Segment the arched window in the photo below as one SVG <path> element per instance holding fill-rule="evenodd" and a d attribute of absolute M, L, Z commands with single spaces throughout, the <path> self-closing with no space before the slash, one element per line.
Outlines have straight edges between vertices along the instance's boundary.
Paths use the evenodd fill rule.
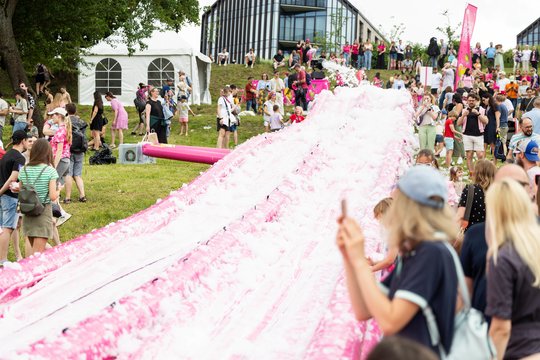
<path fill-rule="evenodd" d="M 161 87 L 166 82 L 167 78 L 175 79 L 174 68 L 173 64 L 169 60 L 165 58 L 157 58 L 150 63 L 148 67 L 148 85 L 156 87 Z"/>
<path fill-rule="evenodd" d="M 111 58 L 105 58 L 98 63 L 96 67 L 95 76 L 95 86 L 96 90 L 103 94 L 108 91 L 112 92 L 116 96 L 122 95 L 122 69 L 120 64 L 115 60 Z"/>

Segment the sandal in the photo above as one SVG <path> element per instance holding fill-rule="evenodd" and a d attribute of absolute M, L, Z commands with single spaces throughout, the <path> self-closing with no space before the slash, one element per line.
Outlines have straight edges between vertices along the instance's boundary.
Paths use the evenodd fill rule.
<path fill-rule="evenodd" d="M 71 199 L 67 199 L 67 198 L 63 200 L 63 203 L 66 204 L 70 204 L 72 202 Z"/>
<path fill-rule="evenodd" d="M 85 197 L 80 197 L 79 200 L 79 202 L 83 202 L 83 203 L 87 202 L 87 198 L 84 196 Z"/>

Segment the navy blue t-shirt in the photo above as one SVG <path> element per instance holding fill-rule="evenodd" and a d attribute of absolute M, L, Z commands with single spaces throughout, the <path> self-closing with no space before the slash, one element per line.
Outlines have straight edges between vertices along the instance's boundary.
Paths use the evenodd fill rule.
<path fill-rule="evenodd" d="M 473 278 L 473 290 L 471 302 L 472 307 L 484 313 L 486 306 L 486 279 L 485 275 L 486 265 L 486 257 L 488 249 L 485 236 L 485 223 L 481 223 L 471 226 L 465 234 L 461 254 L 461 261 L 465 277 Z"/>
<path fill-rule="evenodd" d="M 441 338 L 441 342 L 446 352 L 450 350 L 453 338 L 456 301 L 458 284 L 454 262 L 451 254 L 442 241 L 423 241 L 416 246 L 414 250 L 402 256 L 401 261 L 401 271 L 399 264 L 393 272 L 383 281 L 383 285 L 388 288 L 390 300 L 395 297 L 407 300 L 420 306 L 420 309 L 411 320 L 397 335 L 405 337 L 417 342 L 431 349 L 439 355 L 438 347 L 432 345 L 426 321 L 422 311 L 422 299 L 424 299 L 431 308 L 435 316 Z"/>

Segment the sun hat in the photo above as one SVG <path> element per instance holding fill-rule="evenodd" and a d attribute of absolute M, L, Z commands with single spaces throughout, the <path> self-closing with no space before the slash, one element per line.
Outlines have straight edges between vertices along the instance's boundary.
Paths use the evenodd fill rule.
<path fill-rule="evenodd" d="M 447 191 L 448 187 L 445 178 L 436 170 L 431 167 L 420 165 L 416 165 L 408 170 L 400 179 L 397 186 L 401 192 L 414 201 L 422 205 L 437 209 L 442 209 L 447 201 L 448 196 Z"/>
<path fill-rule="evenodd" d="M 536 141 L 532 140 L 528 141 L 521 141 L 517 148 L 527 159 L 528 160 L 532 162 L 536 162 L 540 161 L 540 158 L 538 154 L 539 148 L 539 147 Z"/>
<path fill-rule="evenodd" d="M 67 112 L 64 108 L 60 107 L 58 107 L 52 110 L 53 111 L 48 112 L 48 115 L 59 114 L 63 116 L 67 116 Z"/>

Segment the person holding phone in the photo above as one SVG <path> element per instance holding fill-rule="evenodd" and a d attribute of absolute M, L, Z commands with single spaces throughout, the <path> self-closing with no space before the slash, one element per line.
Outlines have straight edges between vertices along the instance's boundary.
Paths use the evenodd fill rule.
<path fill-rule="evenodd" d="M 357 321 L 365 320 L 374 317 L 385 336 L 396 335 L 410 339 L 427 347 L 437 354 L 443 349 L 447 354 L 452 346 L 458 282 L 455 264 L 447 242 L 454 239 L 457 233 L 453 212 L 447 204 L 447 184 L 443 176 L 435 169 L 425 166 L 415 166 L 405 173 L 399 181 L 393 203 L 383 221 L 388 231 L 389 246 L 395 246 L 399 249 L 400 257 L 395 269 L 382 283 L 378 284 L 365 253 L 365 239 L 361 226 L 352 218 L 344 216 L 337 220 L 339 224 L 336 241 L 343 258 L 350 298 Z M 440 347 L 432 343 L 423 309 L 427 305 L 431 306 L 441 338 Z"/>

